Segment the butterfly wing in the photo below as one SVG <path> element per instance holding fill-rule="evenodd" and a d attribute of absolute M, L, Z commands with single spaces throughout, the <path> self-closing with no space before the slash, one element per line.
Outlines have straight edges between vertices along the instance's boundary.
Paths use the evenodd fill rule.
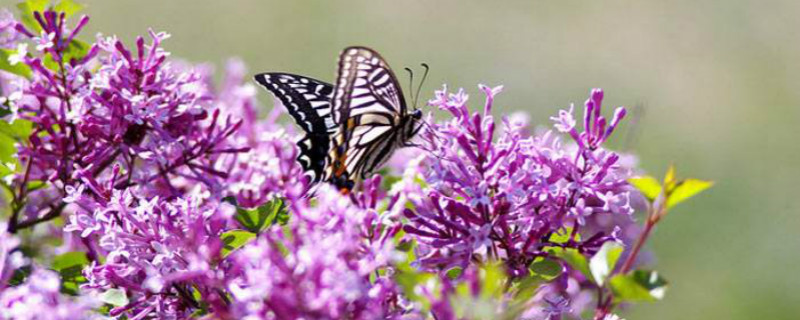
<path fill-rule="evenodd" d="M 330 147 L 330 135 L 337 131 L 337 123 L 334 121 L 330 102 L 333 89 L 332 85 L 315 79 L 286 73 L 263 73 L 255 76 L 255 80 L 278 98 L 298 125 L 307 133 L 297 144 L 300 150 L 298 160 L 305 171 L 312 173 L 314 181 L 320 181 L 327 163 L 327 158 Z"/>
<path fill-rule="evenodd" d="M 348 47 L 340 54 L 338 76 L 332 102 L 333 119 L 338 125 L 338 130 L 332 138 L 331 162 L 325 177 L 341 188 L 352 184 L 352 178 L 364 178 L 386 161 L 396 147 L 407 111 L 406 104 L 399 84 L 393 72 L 383 58 L 372 49 L 361 47 Z"/>

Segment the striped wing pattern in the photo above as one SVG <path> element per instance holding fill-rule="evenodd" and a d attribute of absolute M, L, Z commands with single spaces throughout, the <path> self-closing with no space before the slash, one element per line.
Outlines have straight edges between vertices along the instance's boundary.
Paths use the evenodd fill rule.
<path fill-rule="evenodd" d="M 326 172 L 326 178 L 341 188 L 352 188 L 352 179 L 363 179 L 385 162 L 396 148 L 404 142 L 403 128 L 407 118 L 407 109 L 403 94 L 394 74 L 388 65 L 378 53 L 368 48 L 360 47 L 349 47 L 340 55 L 338 75 L 332 101 L 333 119 L 338 125 L 338 129 L 331 139 L 332 145 L 329 158 L 333 160 Z"/>
<path fill-rule="evenodd" d="M 420 128 L 415 126 L 421 117 L 421 112 L 416 109 L 413 115 L 408 114 L 407 106 L 396 76 L 382 57 L 372 49 L 361 47 L 349 47 L 342 52 L 339 58 L 337 79 L 334 85 L 310 78 L 286 73 L 264 73 L 256 75 L 255 79 L 281 101 L 290 114 L 306 134 L 297 144 L 300 149 L 298 160 L 306 171 L 313 174 L 313 182 L 328 181 L 343 190 L 351 190 L 356 179 L 362 179 L 379 168 L 391 155 L 396 148 L 406 146 L 408 141 Z"/>
<path fill-rule="evenodd" d="M 255 76 L 256 81 L 278 98 L 298 125 L 305 131 L 305 136 L 297 142 L 300 152 L 297 159 L 305 171 L 311 174 L 315 182 L 321 180 L 327 163 L 327 158 L 330 147 L 330 136 L 337 131 L 337 124 L 334 120 L 330 103 L 333 86 L 325 82 L 302 76 L 284 73 L 263 73 Z"/>

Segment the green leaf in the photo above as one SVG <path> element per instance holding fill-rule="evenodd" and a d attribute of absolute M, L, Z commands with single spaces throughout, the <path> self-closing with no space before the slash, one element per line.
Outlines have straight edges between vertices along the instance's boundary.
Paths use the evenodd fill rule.
<path fill-rule="evenodd" d="M 111 288 L 99 295 L 99 299 L 103 302 L 117 307 L 125 306 L 129 304 L 128 298 L 124 290 L 115 288 Z"/>
<path fill-rule="evenodd" d="M 668 209 L 688 199 L 709 188 L 713 185 L 713 182 L 696 179 L 685 179 L 676 184 L 667 197 L 667 207 Z"/>
<path fill-rule="evenodd" d="M 450 279 L 456 279 L 461 276 L 461 275 L 463 272 L 462 268 L 458 267 L 454 267 L 446 272 L 446 276 Z"/>
<path fill-rule="evenodd" d="M 565 227 L 555 232 L 550 235 L 549 242 L 557 244 L 563 244 L 568 243 L 572 235 L 573 229 L 572 227 Z M 574 241 L 580 241 L 581 239 L 579 232 L 575 237 Z"/>
<path fill-rule="evenodd" d="M 556 232 L 552 233 L 549 239 L 550 242 L 558 244 L 562 244 L 566 243 L 570 240 L 572 227 L 566 227 L 568 228 L 561 229 Z"/>
<path fill-rule="evenodd" d="M 84 9 L 86 7 L 83 5 L 75 2 L 71 0 L 62 0 L 52 9 L 55 11 L 64 12 L 66 17 L 68 18 L 78 12 Z"/>
<path fill-rule="evenodd" d="M 455 318 L 462 319 L 499 319 L 500 314 L 499 312 L 504 303 L 502 298 L 505 291 L 505 286 L 508 280 L 502 264 L 497 262 L 490 262 L 480 267 L 478 275 L 478 279 L 480 284 L 480 292 L 476 295 L 474 288 L 469 282 L 462 282 L 456 285 L 455 290 L 455 294 L 451 296 L 450 302 L 455 313 Z"/>
<path fill-rule="evenodd" d="M 249 231 L 241 230 L 232 230 L 224 232 L 221 236 L 221 239 L 224 245 L 222 249 L 222 254 L 223 258 L 228 256 L 232 252 L 250 242 L 256 237 L 256 234 Z"/>
<path fill-rule="evenodd" d="M 192 296 L 195 302 L 196 301 L 202 301 L 202 294 L 199 289 L 196 285 L 193 285 L 192 288 Z"/>
<path fill-rule="evenodd" d="M 108 304 L 104 304 L 95 309 L 96 312 L 100 314 L 105 315 L 109 314 L 110 312 L 114 307 Z M 119 319 L 127 319 L 123 317 L 122 317 Z"/>
<path fill-rule="evenodd" d="M 533 277 L 534 276 L 539 277 L 547 281 L 553 280 L 561 274 L 563 269 L 561 265 L 558 262 L 551 259 L 546 259 L 541 257 L 537 257 L 534 261 L 529 267 L 529 269 Z"/>
<path fill-rule="evenodd" d="M 13 124 L 0 120 L 0 178 L 15 172 L 20 172 L 24 169 L 16 156 L 17 152 L 16 144 L 24 139 L 27 139 L 32 129 L 32 122 L 18 118 Z"/>
<path fill-rule="evenodd" d="M 30 192 L 38 190 L 43 188 L 47 185 L 45 181 L 37 180 L 33 180 L 28 182 L 27 187 L 28 192 Z"/>
<path fill-rule="evenodd" d="M 664 178 L 663 185 L 667 190 L 670 190 L 676 182 L 676 171 L 675 166 L 671 164 L 668 168 Z"/>
<path fill-rule="evenodd" d="M 64 54 L 64 62 L 71 62 L 72 59 L 79 60 L 84 58 L 88 53 L 91 47 L 91 45 L 87 43 L 77 39 L 73 39 L 70 43 L 66 50 Z"/>
<path fill-rule="evenodd" d="M 227 196 L 223 198 L 222 197 L 221 202 L 230 204 L 234 206 L 238 206 L 238 204 L 235 196 Z"/>
<path fill-rule="evenodd" d="M 414 243 L 413 239 L 407 240 L 409 239 L 405 240 L 401 240 L 397 243 L 395 248 L 397 251 L 404 252 L 409 252 L 413 247 Z"/>
<path fill-rule="evenodd" d="M 56 271 L 60 274 L 62 284 L 61 291 L 66 294 L 77 295 L 79 285 L 87 280 L 80 273 L 87 264 L 90 264 L 85 252 L 68 252 L 55 257 L 50 268 Z"/>
<path fill-rule="evenodd" d="M 22 119 L 16 119 L 12 125 L 5 121 L 0 121 L 0 134 L 4 135 L 13 139 L 20 141 L 29 137 L 32 132 L 33 127 L 33 123 L 30 121 Z"/>
<path fill-rule="evenodd" d="M 609 282 L 611 288 L 614 293 L 615 297 L 623 301 L 631 302 L 650 301 L 654 301 L 661 300 L 665 295 L 667 287 L 667 281 L 661 277 L 656 271 L 637 270 L 630 274 L 620 275 L 613 276 Z"/>
<path fill-rule="evenodd" d="M 387 174 L 383 176 L 382 183 L 382 188 L 385 190 L 391 190 L 392 186 L 396 183 L 402 181 L 402 177 L 390 175 L 387 172 Z"/>
<path fill-rule="evenodd" d="M 520 280 L 514 282 L 512 285 L 511 291 L 513 295 L 514 302 L 523 303 L 533 297 L 542 284 L 546 283 L 553 280 L 561 274 L 563 270 L 562 266 L 558 261 L 541 257 L 537 257 L 531 264 L 529 267 L 530 275 Z"/>
<path fill-rule="evenodd" d="M 404 230 L 400 229 L 393 237 L 393 242 L 396 250 L 402 252 L 406 252 L 413 251 L 416 245 L 415 239 L 411 238 L 406 238 L 405 236 L 406 234 Z"/>
<path fill-rule="evenodd" d="M 87 43 L 81 41 L 74 38 L 67 47 L 62 54 L 62 59 L 64 64 L 68 64 L 73 60 L 79 60 L 86 56 L 90 47 Z M 49 54 L 44 57 L 43 61 L 43 65 L 49 69 L 55 71 L 60 70 L 60 66 L 58 62 L 55 61 L 51 54 Z"/>
<path fill-rule="evenodd" d="M 19 165 L 19 160 L 13 156 L 17 153 L 17 149 L 15 145 L 17 141 L 7 136 L 0 135 L 0 162 L 2 162 L 2 169 L 0 169 L 0 172 L 3 172 L 2 176 L 20 170 Z M 5 121 L 0 120 L 1 123 Z"/>
<path fill-rule="evenodd" d="M 252 209 L 237 207 L 237 212 L 234 217 L 243 228 L 253 233 L 258 233 L 277 223 L 283 225 L 287 223 L 289 218 L 288 212 L 282 199 L 275 199 L 267 203 L 256 208 Z"/>
<path fill-rule="evenodd" d="M 27 0 L 17 4 L 17 7 L 20 12 L 20 18 L 23 24 L 31 31 L 38 34 L 42 29 L 38 22 L 35 20 L 33 12 L 35 11 L 42 12 L 46 9 L 48 4 L 49 4 L 50 0 Z"/>
<path fill-rule="evenodd" d="M 592 275 L 589 268 L 589 264 L 586 257 L 584 256 L 575 249 L 569 248 L 554 247 L 547 250 L 554 256 L 559 258 L 566 263 L 571 267 L 576 270 L 580 272 L 588 279 L 593 279 Z"/>
<path fill-rule="evenodd" d="M 638 189 L 648 200 L 652 201 L 661 193 L 662 189 L 660 184 L 657 179 L 651 176 L 642 176 L 628 179 L 629 183 Z"/>
<path fill-rule="evenodd" d="M 30 67 L 26 63 L 19 62 L 13 65 L 9 61 L 9 57 L 14 54 L 16 54 L 16 49 L 0 49 L 0 70 L 1 70 L 17 75 L 27 78 L 30 78 L 32 74 Z"/>
<path fill-rule="evenodd" d="M 405 297 L 414 302 L 420 303 L 425 311 L 431 308 L 431 300 L 424 296 L 421 296 L 416 288 L 419 286 L 424 285 L 430 281 L 435 281 L 434 285 L 441 285 L 435 274 L 422 272 L 403 268 L 398 270 L 393 277 L 394 281 L 401 289 Z M 433 292 L 438 292 L 438 290 L 433 290 Z"/>
<path fill-rule="evenodd" d="M 24 283 L 27 278 L 31 273 L 32 271 L 32 267 L 28 265 L 29 266 L 24 266 L 19 268 L 15 270 L 14 271 L 11 278 L 9 279 L 8 284 L 10 286 L 16 286 L 21 284 Z"/>
<path fill-rule="evenodd" d="M 496 262 L 494 263 L 488 263 L 481 268 L 480 274 L 482 279 L 481 290 L 481 297 L 485 299 L 498 299 L 502 296 L 504 287 L 507 277 L 501 263 Z"/>
<path fill-rule="evenodd" d="M 51 267 L 54 270 L 59 272 L 75 266 L 83 266 L 89 263 L 86 253 L 82 252 L 74 251 L 76 252 L 69 252 L 56 256 L 53 260 Z"/>
<path fill-rule="evenodd" d="M 395 235 L 394 239 L 395 245 L 398 251 L 404 252 L 404 260 L 396 262 L 396 268 L 399 270 L 412 271 L 416 269 L 410 265 L 417 260 L 416 254 L 414 249 L 417 247 L 416 239 L 404 239 L 405 232 L 402 230 Z"/>
<path fill-rule="evenodd" d="M 593 278 L 598 285 L 602 287 L 606 280 L 606 279 L 613 270 L 620 256 L 624 249 L 622 245 L 614 241 L 607 241 L 602 245 L 600 249 L 589 261 L 589 267 Z"/>
<path fill-rule="evenodd" d="M 523 303 L 531 299 L 536 293 L 539 288 L 547 281 L 542 278 L 536 275 L 533 275 L 526 277 L 519 281 L 516 281 L 513 285 L 511 291 L 513 295 L 513 301 L 517 303 Z"/>

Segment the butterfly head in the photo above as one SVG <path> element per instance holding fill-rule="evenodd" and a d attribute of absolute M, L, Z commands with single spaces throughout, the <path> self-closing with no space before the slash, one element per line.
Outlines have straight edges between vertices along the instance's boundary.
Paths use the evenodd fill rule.
<path fill-rule="evenodd" d="M 417 107 L 420 92 L 425 81 L 428 75 L 429 67 L 426 63 L 421 63 L 421 65 L 424 69 L 424 73 L 421 80 L 418 85 L 416 92 L 411 91 L 411 100 L 413 101 L 413 105 L 414 111 L 412 115 L 415 120 L 421 120 L 422 114 Z M 412 90 L 413 88 L 413 72 L 410 68 L 406 67 L 405 69 L 409 74 L 410 78 L 409 82 L 409 89 Z"/>
<path fill-rule="evenodd" d="M 415 109 L 412 113 L 411 115 L 414 120 L 418 121 L 422 119 L 423 115 L 422 110 L 418 109 Z"/>

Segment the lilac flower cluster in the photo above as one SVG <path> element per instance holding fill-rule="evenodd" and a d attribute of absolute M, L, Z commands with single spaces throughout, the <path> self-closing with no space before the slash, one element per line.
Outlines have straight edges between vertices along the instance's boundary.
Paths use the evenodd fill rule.
<path fill-rule="evenodd" d="M 23 266 L 25 263 L 22 253 L 16 250 L 20 243 L 19 239 L 6 232 L 7 226 L 4 222 L 0 222 L 0 290 L 5 287 L 6 284 L 13 274 L 15 270 Z"/>
<path fill-rule="evenodd" d="M 243 248 L 234 255 L 234 263 L 237 270 L 228 285 L 234 301 L 233 306 L 237 317 L 259 319 L 293 319 L 297 318 L 318 319 L 375 319 L 389 316 L 397 302 L 395 288 L 390 279 L 377 274 L 378 269 L 389 265 L 394 258 L 390 233 L 376 233 L 374 229 L 376 214 L 358 207 L 349 198 L 339 195 L 333 187 L 323 186 L 318 191 L 315 205 L 300 204 L 295 210 L 296 214 L 284 229 L 275 229 L 264 234 L 254 244 Z"/>
<path fill-rule="evenodd" d="M 3 25 L 13 25 L 13 30 L 4 29 L 4 38 L 19 42 L 27 38 L 36 44 L 36 52 L 27 52 L 27 43 L 21 43 L 9 62 L 27 66 L 29 77 L 3 74 L 12 79 L 12 85 L 3 84 L 4 95 L 20 97 L 8 102 L 13 108 L 9 122 L 29 122 L 33 129 L 21 134 L 16 156 L 25 169 L 12 173 L 6 180 L 7 188 L 13 192 L 12 209 L 8 230 L 14 232 L 60 216 L 65 213 L 69 214 L 64 236 L 68 241 L 74 233 L 80 235 L 80 242 L 69 241 L 71 249 L 85 251 L 93 263 L 84 270 L 87 292 L 122 288 L 131 303 L 112 309 L 111 315 L 186 317 L 199 305 L 190 295 L 192 291 L 202 296 L 202 302 L 214 307 L 222 298 L 213 283 L 222 279 L 217 269 L 222 245 L 219 234 L 229 223 L 229 216 L 218 214 L 220 203 L 204 201 L 213 194 L 218 200 L 226 191 L 227 172 L 215 167 L 250 149 L 233 145 L 232 136 L 243 122 L 221 114 L 214 102 L 208 74 L 203 73 L 203 69 L 169 61 L 160 43 L 169 35 L 150 31 L 150 44 L 140 37 L 133 52 L 115 37 L 99 37 L 91 47 L 75 38 L 88 19 L 84 15 L 73 30 L 67 29 L 66 14 L 53 11 L 33 12 L 39 36 L 20 23 L 4 21 Z M 33 181 L 41 184 L 38 190 L 29 187 Z"/>
<path fill-rule="evenodd" d="M 523 274 L 533 258 L 543 255 L 542 248 L 548 244 L 542 240 L 569 225 L 576 234 L 588 216 L 604 214 L 630 214 L 629 195 L 631 190 L 626 181 L 631 171 L 617 165 L 619 155 L 599 148 L 599 142 L 613 131 L 613 125 L 605 129 L 601 139 L 595 133 L 606 121 L 601 117 L 596 117 L 590 128 L 581 134 L 577 134 L 571 112 L 561 111 L 556 126 L 559 130 L 572 133 L 578 142 L 577 148 L 563 147 L 559 139 L 548 132 L 539 136 L 523 138 L 512 124 L 506 120 L 501 135 L 494 141 L 495 123 L 490 113 L 494 96 L 501 88 L 480 87 L 488 95 L 483 113 L 470 114 L 466 106 L 467 96 L 462 90 L 453 95 L 442 89 L 430 104 L 450 112 L 455 118 L 426 132 L 424 137 L 430 156 L 426 169 L 426 181 L 430 186 L 423 196 L 415 201 L 416 210 L 405 210 L 411 223 L 403 229 L 417 236 L 426 252 L 420 262 L 425 266 L 446 270 L 455 267 L 465 268 L 473 259 L 487 260 L 493 258 L 507 260 L 512 271 Z M 589 240 L 574 244 L 584 250 L 596 250 L 604 241 L 614 239 L 614 230 L 598 233 Z M 599 113 L 602 91 L 595 89 L 587 103 L 587 113 Z"/>
<path fill-rule="evenodd" d="M 74 38 L 89 19 L 84 16 L 73 30 L 67 30 L 64 14 L 53 11 L 33 13 L 42 30 L 40 35 L 35 35 L 21 24 L 16 24 L 16 30 L 38 44 L 36 52 L 19 52 L 19 62 L 28 66 L 32 74 L 30 80 L 18 79 L 21 98 L 15 104 L 18 118 L 31 122 L 33 126 L 26 143 L 19 146 L 17 158 L 26 165 L 24 173 L 11 177 L 14 184 L 40 180 L 50 186 L 39 191 L 47 201 L 27 204 L 25 210 L 27 222 L 16 216 L 11 221 L 12 230 L 59 216 L 66 203 L 52 199 L 67 196 L 68 189 L 83 185 L 98 199 L 109 198 L 114 189 L 143 186 L 140 191 L 150 195 L 179 196 L 196 181 L 218 191 L 229 174 L 214 167 L 221 155 L 246 151 L 247 147 L 236 147 L 228 144 L 229 138 L 241 124 L 229 116 L 222 120 L 219 110 L 209 111 L 211 98 L 206 81 L 198 71 L 166 61 L 168 55 L 160 46 L 167 34 L 150 32 L 151 44 L 139 37 L 133 52 L 115 37 L 101 38 L 90 47 Z M 22 187 L 20 194 L 28 192 Z"/>
<path fill-rule="evenodd" d="M 0 48 L 11 49 L 15 49 L 17 46 L 20 40 L 22 40 L 23 35 L 15 30 L 17 22 L 14 18 L 12 13 L 4 8 L 0 8 Z"/>
<path fill-rule="evenodd" d="M 213 307 L 224 302 L 216 289 L 224 279 L 224 269 L 220 264 L 223 244 L 219 236 L 229 220 L 222 209 L 201 206 L 202 199 L 197 195 L 192 195 L 169 202 L 156 197 L 149 199 L 137 198 L 127 189 L 123 191 L 116 191 L 104 205 L 93 210 L 81 210 L 70 216 L 70 221 L 63 230 L 67 232 L 77 232 L 85 239 L 90 239 L 88 251 L 92 257 L 105 257 L 105 262 L 101 264 L 96 260 L 83 271 L 87 281 L 82 288 L 100 290 L 123 289 L 132 303 L 111 310 L 110 315 L 128 314 L 135 319 L 153 313 L 168 317 L 187 317 L 200 304 L 188 295 L 194 289 L 204 301 Z M 93 206 L 98 204 L 76 192 L 68 199 L 70 203 L 87 203 L 82 206 Z"/>
<path fill-rule="evenodd" d="M 255 87 L 250 83 L 246 68 L 241 61 L 233 59 L 227 63 L 223 81 L 213 98 L 213 104 L 226 114 L 241 118 L 241 124 L 236 133 L 228 139 L 235 145 L 249 148 L 246 152 L 231 153 L 226 157 L 222 157 L 216 162 L 218 170 L 228 173 L 224 189 L 225 195 L 235 197 L 238 204 L 244 207 L 255 207 L 277 198 L 297 199 L 303 197 L 309 186 L 299 163 L 295 161 L 298 151 L 292 141 L 297 133 L 290 127 L 285 127 L 278 123 L 278 118 L 284 111 L 280 108 L 274 108 L 263 118 L 259 113 Z"/>
<path fill-rule="evenodd" d="M 12 175 L 12 187 L 32 181 L 45 181 L 48 187 L 19 196 L 50 195 L 46 200 L 25 205 L 26 217 L 14 217 L 12 232 L 66 213 L 68 222 L 63 230 L 65 238 L 80 237 L 70 248 L 86 252 L 91 263 L 82 271 L 87 281 L 81 286 L 83 294 L 101 295 L 112 290 L 123 293 L 125 302 L 113 306 L 107 315 L 134 318 L 186 318 L 200 310 L 220 316 L 291 314 L 335 318 L 358 313 L 362 319 L 391 313 L 397 296 L 389 277 L 375 277 L 378 268 L 388 266 L 393 253 L 391 237 L 377 220 L 377 213 L 334 193 L 312 205 L 303 195 L 309 186 L 296 159 L 293 131 L 276 124 L 276 111 L 259 121 L 252 85 L 242 85 L 245 73 L 242 64 L 232 60 L 220 90 L 213 90 L 208 69 L 170 61 L 161 44 L 168 35 L 150 31 L 151 44 L 138 37 L 134 51 L 129 49 L 114 37 L 100 37 L 78 59 L 73 51 L 75 31 L 66 30 L 64 14 L 48 11 L 34 14 L 40 20 L 43 36 L 35 36 L 21 24 L 13 24 L 16 31 L 39 43 L 38 52 L 21 54 L 20 61 L 32 69 L 31 79 L 15 78 L 25 99 L 20 99 L 18 118 L 33 123 L 33 129 L 17 153 L 27 172 Z M 224 253 L 223 233 L 241 231 L 232 216 L 234 208 L 220 200 L 231 195 L 241 207 L 255 207 L 279 198 L 287 199 L 296 215 L 287 227 L 267 231 L 234 255 Z M 258 295 L 265 284 L 286 288 L 285 294 Z M 268 253 L 271 259 L 251 259 L 260 252 Z M 252 309 L 260 300 L 263 313 Z M 269 283 L 260 280 L 274 271 Z M 45 66 L 48 58 L 61 63 Z M 88 21 L 83 17 L 76 31 Z M 282 265 L 285 260 L 294 260 L 290 266 Z M 233 117 L 244 115 L 244 119 L 233 121 Z"/>
<path fill-rule="evenodd" d="M 48 319 L 73 319 L 77 316 L 88 319 L 92 317 L 91 310 L 98 305 L 95 298 L 88 296 L 75 299 L 60 294 L 61 283 L 58 274 L 53 271 L 35 267 L 24 283 L 14 286 L 6 286 L 14 272 L 25 266 L 29 266 L 30 262 L 21 252 L 18 247 L 20 240 L 7 232 L 5 223 L 0 222 L 0 319 L 42 319 L 41 314 L 30 311 L 35 310 L 48 310 Z"/>
<path fill-rule="evenodd" d="M 50 270 L 36 269 L 28 277 L 27 281 L 23 284 L 5 289 L 0 294 L 0 318 L 24 320 L 45 319 L 64 320 L 77 318 L 84 319 L 101 318 L 93 313 L 93 308 L 97 306 L 97 301 L 87 296 L 74 299 L 60 293 L 60 280 L 58 274 Z M 46 311 L 46 315 L 39 313 Z"/>
<path fill-rule="evenodd" d="M 92 44 L 81 42 L 77 37 L 89 19 L 84 16 L 71 28 L 63 11 L 33 11 L 27 25 L 16 21 L 7 11 L 0 12 L 0 45 L 14 69 L 0 71 L 3 123 L 12 128 L 14 156 L 5 158 L 0 147 L 0 184 L 8 190 L 8 223 L 0 222 L 0 318 L 36 318 L 25 310 L 48 307 L 56 318 L 105 316 L 113 318 L 316 319 L 438 318 L 453 319 L 470 317 L 528 317 L 550 319 L 579 316 L 594 299 L 592 290 L 608 291 L 553 249 L 569 250 L 588 260 L 608 242 L 631 243 L 640 231 L 631 217 L 638 197 L 627 181 L 635 167 L 624 156 L 602 148 L 626 114 L 619 107 L 609 121 L 601 115 L 603 92 L 595 88 L 587 101 L 580 130 L 572 108 L 553 118 L 556 130 L 572 139 L 566 142 L 554 131 L 532 134 L 524 116 L 505 118 L 497 125 L 492 114 L 493 101 L 502 88 L 479 87 L 487 97 L 482 111 L 470 112 L 466 92 L 438 91 L 429 104 L 452 115 L 448 120 L 436 123 L 430 116 L 419 138 L 420 148 L 399 150 L 386 172 L 362 181 L 347 195 L 327 185 L 310 185 L 297 161 L 296 130 L 280 124 L 282 107 L 261 115 L 254 88 L 241 61 L 231 60 L 219 86 L 215 87 L 210 67 L 173 60 L 163 46 L 168 34 L 150 31 L 129 47 L 113 36 L 98 36 Z M 66 222 L 25 234 L 32 241 L 61 240 L 60 248 L 43 247 L 36 259 L 44 264 L 61 252 L 77 251 L 86 257 L 77 298 L 62 294 L 59 274 L 34 263 L 19 250 L 19 233 L 58 218 Z M 539 287 L 525 288 L 526 280 L 545 272 L 531 266 L 552 261 L 558 266 Z M 602 317 L 611 317 L 610 309 L 604 307 Z"/>
<path fill-rule="evenodd" d="M 252 130 L 241 130 L 233 137 L 238 144 L 248 146 L 251 151 L 235 155 L 234 159 L 226 159 L 221 162 L 221 167 L 226 167 L 230 175 L 227 181 L 226 189 L 229 194 L 236 197 L 238 203 L 245 207 L 255 207 L 276 198 L 301 199 L 309 187 L 301 166 L 296 160 L 298 151 L 292 143 L 293 135 L 286 129 L 276 124 L 270 119 L 253 124 Z"/>
<path fill-rule="evenodd" d="M 561 111 L 555 121 L 557 130 L 568 133 L 575 141 L 575 145 L 565 145 L 549 131 L 537 136 L 524 136 L 524 130 L 515 122 L 505 119 L 497 138 L 491 110 L 495 96 L 502 88 L 480 87 L 487 97 L 482 112 L 471 113 L 467 107 L 468 97 L 463 90 L 453 94 L 441 89 L 429 104 L 452 113 L 453 119 L 433 126 L 423 134 L 424 147 L 429 153 L 420 170 L 427 184 L 418 194 L 409 196 L 414 207 L 404 210 L 409 222 L 403 229 L 418 242 L 418 263 L 423 269 L 443 273 L 467 269 L 472 265 L 497 260 L 503 261 L 512 279 L 529 275 L 529 266 L 537 257 L 549 257 L 548 247 L 569 247 L 591 257 L 605 241 L 618 241 L 618 226 L 602 229 L 596 227 L 586 240 L 579 240 L 576 236 L 584 228 L 587 219 L 602 215 L 622 216 L 631 221 L 630 195 L 632 190 L 627 181 L 632 171 L 619 163 L 620 156 L 601 147 L 625 114 L 624 109 L 618 108 L 609 126 L 600 114 L 603 92 L 595 88 L 586 104 L 584 131 L 577 132 L 572 111 Z M 564 243 L 555 243 L 549 240 L 552 235 L 569 231 L 569 240 Z"/>

